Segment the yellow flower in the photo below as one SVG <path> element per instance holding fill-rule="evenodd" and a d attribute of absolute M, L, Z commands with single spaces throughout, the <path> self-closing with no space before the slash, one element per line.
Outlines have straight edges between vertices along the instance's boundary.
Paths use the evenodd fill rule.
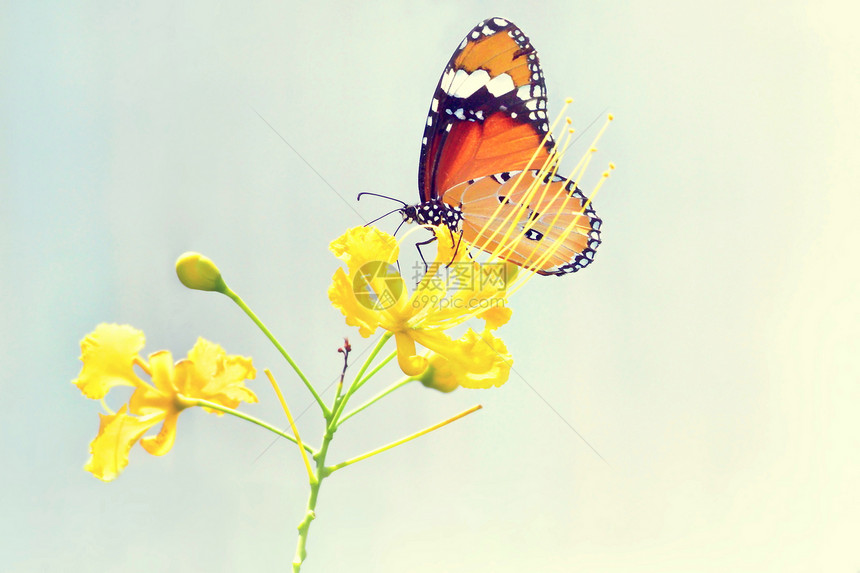
<path fill-rule="evenodd" d="M 81 342 L 83 367 L 79 375 L 73 382 L 86 397 L 103 401 L 110 390 L 117 386 L 131 386 L 134 391 L 128 403 L 115 413 L 101 414 L 98 434 L 90 445 L 91 458 L 84 468 L 103 481 L 114 480 L 128 463 L 129 450 L 137 442 L 152 455 L 164 455 L 170 450 L 175 439 L 176 423 L 180 412 L 202 400 L 234 409 L 241 401 L 252 403 L 257 401 L 255 394 L 244 385 L 244 380 L 255 378 L 255 371 L 249 358 L 227 354 L 220 346 L 200 338 L 186 358 L 174 364 L 170 351 L 159 351 L 149 356 L 149 362 L 145 362 L 138 353 L 144 346 L 145 338 L 142 332 L 127 325 L 101 324 Z M 151 385 L 134 373 L 135 364 L 151 378 Z M 161 427 L 158 434 L 144 437 L 144 433 L 160 423 Z M 206 409 L 220 415 L 219 411 Z"/>
<path fill-rule="evenodd" d="M 400 248 L 393 237 L 373 227 L 358 227 L 349 230 L 330 244 L 331 251 L 347 264 L 347 269 L 339 268 L 335 273 L 328 293 L 332 304 L 344 314 L 347 324 L 358 327 L 361 335 L 368 338 L 380 327 L 394 334 L 397 346 L 398 362 L 404 373 L 410 376 L 419 376 L 428 368 L 428 357 L 417 354 L 416 344 L 432 351 L 439 365 L 445 359 L 465 387 L 488 387 L 504 383 L 508 371 L 498 367 L 495 374 L 489 374 L 498 365 L 487 358 L 488 354 L 497 354 L 494 344 L 499 343 L 511 363 L 503 344 L 487 332 L 502 325 L 510 319 L 511 311 L 505 307 L 508 284 L 516 277 L 517 266 L 503 262 L 481 265 L 468 258 L 465 244 L 457 241 L 446 228 L 436 228 L 437 255 L 413 293 L 407 293 L 403 279 L 393 264 L 397 259 Z M 455 340 L 444 332 L 474 317 L 485 320 L 485 334 L 480 336 L 470 330 L 462 339 Z"/>

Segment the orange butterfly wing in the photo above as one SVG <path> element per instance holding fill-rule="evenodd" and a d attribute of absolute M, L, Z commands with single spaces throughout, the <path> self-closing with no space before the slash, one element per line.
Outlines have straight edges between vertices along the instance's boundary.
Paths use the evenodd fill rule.
<path fill-rule="evenodd" d="M 600 227 L 602 222 L 577 186 L 560 176 L 552 176 L 549 180 L 537 181 L 538 170 L 496 174 L 456 185 L 445 193 L 443 200 L 446 204 L 461 209 L 464 218 L 462 231 L 464 239 L 490 254 L 497 250 L 502 242 L 509 247 L 499 253 L 504 259 L 542 274 L 562 275 L 579 270 L 590 264 L 600 243 Z"/>
<path fill-rule="evenodd" d="M 530 168 L 539 168 L 549 156 L 553 143 L 548 133 L 545 83 L 536 52 L 525 35 L 512 23 L 501 18 L 491 18 L 477 25 L 462 42 L 447 65 L 434 94 L 423 137 L 419 165 L 419 186 L 422 202 L 441 198 L 448 189 L 458 183 L 495 173 Z"/>

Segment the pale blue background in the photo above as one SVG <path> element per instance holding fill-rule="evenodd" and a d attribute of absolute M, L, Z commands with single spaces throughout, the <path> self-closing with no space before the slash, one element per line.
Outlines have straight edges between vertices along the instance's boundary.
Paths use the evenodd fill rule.
<path fill-rule="evenodd" d="M 252 324 L 223 297 L 184 290 L 172 274 L 175 257 L 188 249 L 209 254 L 321 386 L 336 378 L 342 336 L 349 335 L 359 350 L 367 345 L 327 303 L 326 289 L 336 265 L 327 243 L 354 224 L 382 213 L 388 203 L 352 201 L 358 191 L 374 191 L 413 201 L 420 135 L 433 88 L 451 52 L 471 26 L 487 16 L 506 16 L 520 25 L 540 52 L 554 114 L 565 96 L 574 96 L 573 119 L 582 128 L 607 108 L 618 116 L 596 155 L 597 170 L 614 160 L 619 167 L 596 201 L 606 234 L 595 265 L 575 277 L 536 279 L 513 300 L 514 320 L 499 332 L 514 356 L 516 373 L 503 389 L 443 394 L 411 387 L 350 422 L 334 442 L 331 459 L 342 460 L 482 402 L 486 409 L 431 436 L 345 471 L 325 483 L 309 544 L 308 572 L 634 571 L 638 572 L 856 572 L 860 567 L 860 454 L 857 269 L 860 89 L 856 7 L 851 2 L 649 2 L 272 3 L 267 5 L 155 2 L 3 2 L 0 6 L 0 294 L 2 298 L 0 456 L 0 569 L 7 571 L 283 571 L 291 558 L 307 488 L 295 447 L 277 444 L 261 429 L 194 411 L 181 416 L 177 446 L 163 459 L 135 450 L 126 473 L 105 485 L 82 470 L 100 409 L 68 383 L 78 372 L 79 339 L 101 321 L 131 323 L 147 332 L 149 352 L 165 347 L 182 356 L 200 334 L 275 370 L 296 412 L 310 399 Z M 263 402 L 247 411 L 280 423 L 283 415 L 263 379 L 253 383 Z M 260 112 L 347 201 L 343 202 L 254 112 Z M 542 402 L 530 384 L 610 462 L 607 466 Z M 318 443 L 320 422 L 311 410 L 299 422 L 307 439 Z M 373 383 L 379 388 L 397 375 L 393 369 Z"/>

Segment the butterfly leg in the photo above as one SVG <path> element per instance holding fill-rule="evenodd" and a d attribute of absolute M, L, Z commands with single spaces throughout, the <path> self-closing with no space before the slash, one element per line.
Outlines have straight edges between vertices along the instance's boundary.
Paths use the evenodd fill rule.
<path fill-rule="evenodd" d="M 425 258 L 421 249 L 421 246 L 425 246 L 437 240 L 435 234 L 431 238 L 423 242 L 416 243 L 416 248 L 423 263 L 425 268 L 425 273 L 429 271 L 429 266 Z"/>
<path fill-rule="evenodd" d="M 453 250 L 452 258 L 446 266 L 448 269 L 454 261 L 459 250 L 463 235 L 462 230 L 458 235 L 456 243 L 454 241 L 453 235 L 453 231 L 451 231 L 452 245 Z"/>

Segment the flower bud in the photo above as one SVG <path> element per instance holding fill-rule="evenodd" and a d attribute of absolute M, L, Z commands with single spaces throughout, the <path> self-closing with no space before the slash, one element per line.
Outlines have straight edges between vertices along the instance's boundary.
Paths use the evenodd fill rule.
<path fill-rule="evenodd" d="M 454 375 L 450 366 L 445 359 L 433 353 L 429 354 L 429 363 L 425 371 L 419 376 L 413 377 L 422 383 L 425 387 L 434 389 L 444 393 L 451 392 L 459 387 L 459 383 Z"/>
<path fill-rule="evenodd" d="M 176 272 L 179 279 L 187 288 L 205 291 L 214 291 L 225 293 L 228 288 L 223 280 L 220 271 L 211 259 L 195 252 L 187 252 L 180 256 L 176 263 Z"/>

